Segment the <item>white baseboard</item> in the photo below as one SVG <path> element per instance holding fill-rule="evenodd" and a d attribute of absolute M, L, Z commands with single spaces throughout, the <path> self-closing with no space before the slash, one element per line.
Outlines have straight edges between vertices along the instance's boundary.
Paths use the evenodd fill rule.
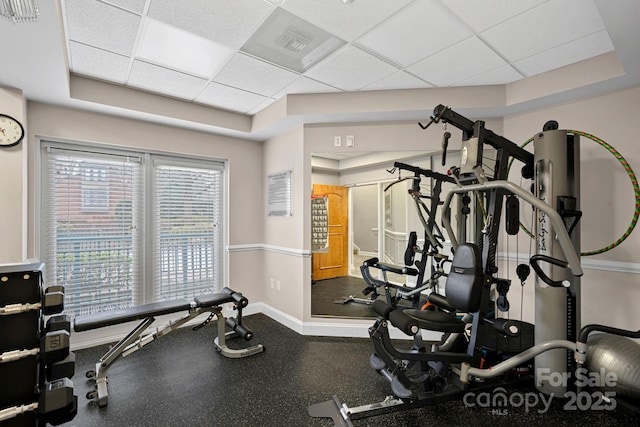
<path fill-rule="evenodd" d="M 370 319 L 349 319 L 352 321 L 338 322 L 330 322 L 329 318 L 316 321 L 304 322 L 266 304 L 260 302 L 255 305 L 261 305 L 261 313 L 269 317 L 292 330 L 302 335 L 309 336 L 324 336 L 337 337 L 360 338 L 369 338 L 368 328 L 372 326 L 374 321 Z M 389 332 L 391 339 L 412 339 L 394 326 L 389 326 Z M 439 340 L 442 333 L 433 332 L 430 331 L 422 335 L 424 340 Z"/>

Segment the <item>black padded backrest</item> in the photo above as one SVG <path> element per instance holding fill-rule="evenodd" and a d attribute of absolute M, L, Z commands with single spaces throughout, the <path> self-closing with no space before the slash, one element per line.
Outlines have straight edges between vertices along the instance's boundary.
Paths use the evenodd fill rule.
<path fill-rule="evenodd" d="M 475 244 L 460 244 L 456 250 L 452 262 L 451 269 L 446 281 L 446 298 L 450 305 L 451 305 L 462 312 L 475 313 L 479 308 L 482 291 L 483 278 L 482 274 L 480 250 Z"/>

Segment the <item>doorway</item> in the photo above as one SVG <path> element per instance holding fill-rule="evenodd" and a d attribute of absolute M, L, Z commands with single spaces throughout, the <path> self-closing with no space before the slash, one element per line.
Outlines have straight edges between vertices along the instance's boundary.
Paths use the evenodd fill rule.
<path fill-rule="evenodd" d="M 349 213 L 348 190 L 345 186 L 339 186 L 320 184 L 313 184 L 313 192 L 312 197 L 324 197 L 327 201 L 326 224 L 327 226 L 325 231 L 327 240 L 327 244 L 325 250 L 314 252 L 312 256 L 313 266 L 312 275 L 314 281 L 347 276 L 349 259 L 348 254 L 348 217 Z"/>
<path fill-rule="evenodd" d="M 347 227 L 347 247 L 329 255 L 330 247 L 337 245 L 335 235 L 328 243 L 327 253 L 318 253 L 314 247 L 322 243 L 315 240 L 319 237 L 312 234 L 311 315 L 323 317 L 376 318 L 370 304 L 344 303 L 351 296 L 363 299 L 368 297 L 361 291 L 367 286 L 360 271 L 363 261 L 375 257 L 384 262 L 399 265 L 403 263 L 408 236 L 407 229 L 419 221 L 410 218 L 411 212 L 407 204 L 409 200 L 407 192 L 409 181 L 401 182 L 383 191 L 399 178 L 391 166 L 397 161 L 414 162 L 418 159 L 428 159 L 424 154 L 415 152 L 389 153 L 385 152 L 346 156 L 342 153 L 320 153 L 312 155 L 312 194 L 336 193 L 331 187 L 348 188 L 347 197 L 340 198 L 347 201 L 346 213 L 349 219 Z M 340 266 L 343 260 L 347 267 L 342 276 L 335 269 L 330 279 L 321 279 L 331 266 Z M 393 283 L 406 284 L 406 277 L 389 273 L 386 278 Z M 331 258 L 341 251 L 345 258 L 339 261 Z M 312 216 L 312 233 L 318 230 Z M 382 273 L 372 268 L 372 273 L 382 278 Z M 316 205 L 315 199 L 312 204 L 312 212 Z M 331 186 L 323 189 L 319 185 Z M 329 205 L 336 203 L 329 201 Z"/>
<path fill-rule="evenodd" d="M 379 185 L 375 182 L 374 184 L 351 186 L 349 195 L 351 228 L 349 272 L 351 276 L 361 277 L 360 267 L 364 260 L 379 256 L 379 194 Z"/>

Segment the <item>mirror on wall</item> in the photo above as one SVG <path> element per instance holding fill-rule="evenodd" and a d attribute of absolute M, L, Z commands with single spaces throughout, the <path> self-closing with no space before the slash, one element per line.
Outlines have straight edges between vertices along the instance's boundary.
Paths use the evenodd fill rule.
<path fill-rule="evenodd" d="M 371 306 L 371 294 L 367 295 L 362 291 L 368 286 L 362 276 L 361 267 L 365 261 L 375 258 L 383 262 L 400 266 L 405 265 L 404 256 L 411 231 L 416 231 L 421 240 L 424 228 L 417 213 L 415 203 L 408 193 L 414 181 L 408 178 L 414 174 L 404 171 L 394 170 L 394 162 L 400 162 L 429 170 L 434 166 L 432 157 L 423 152 L 393 152 L 323 153 L 312 153 L 312 173 L 313 197 L 321 197 L 327 201 L 326 237 L 329 247 L 322 251 L 312 252 L 312 274 L 311 315 L 317 317 L 376 318 Z M 415 277 L 388 272 L 387 280 L 393 283 L 415 285 Z M 425 178 L 420 181 L 420 193 L 430 194 L 431 181 Z M 383 279 L 380 270 L 371 268 L 371 272 L 376 278 Z M 323 227 L 315 227 L 311 227 L 320 232 Z"/>

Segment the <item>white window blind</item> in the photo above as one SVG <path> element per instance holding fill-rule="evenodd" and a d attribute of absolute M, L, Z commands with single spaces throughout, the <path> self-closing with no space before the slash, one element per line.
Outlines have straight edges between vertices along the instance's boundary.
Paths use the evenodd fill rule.
<path fill-rule="evenodd" d="M 65 286 L 65 312 L 73 316 L 128 307 L 154 301 L 191 298 L 200 294 L 220 291 L 222 287 L 223 234 L 224 166 L 222 162 L 107 149 L 87 145 L 52 142 L 42 142 L 40 155 L 42 167 L 41 194 L 40 258 L 45 264 L 46 284 Z"/>
<path fill-rule="evenodd" d="M 222 181 L 222 169 L 213 167 L 204 168 L 165 159 L 154 160 L 154 185 L 155 189 L 153 210 L 154 214 L 154 248 L 155 300 L 188 299 L 202 293 L 218 292 L 222 288 L 220 270 L 221 255 Z"/>
<path fill-rule="evenodd" d="M 141 164 L 141 157 L 89 152 L 57 148 L 45 144 L 43 160 L 43 183 L 42 192 L 43 216 L 40 236 L 42 244 L 41 257 L 46 266 L 45 283 L 65 286 L 65 312 L 74 315 L 87 314 L 99 311 L 129 307 L 139 302 L 140 276 L 140 228 L 143 203 Z"/>

